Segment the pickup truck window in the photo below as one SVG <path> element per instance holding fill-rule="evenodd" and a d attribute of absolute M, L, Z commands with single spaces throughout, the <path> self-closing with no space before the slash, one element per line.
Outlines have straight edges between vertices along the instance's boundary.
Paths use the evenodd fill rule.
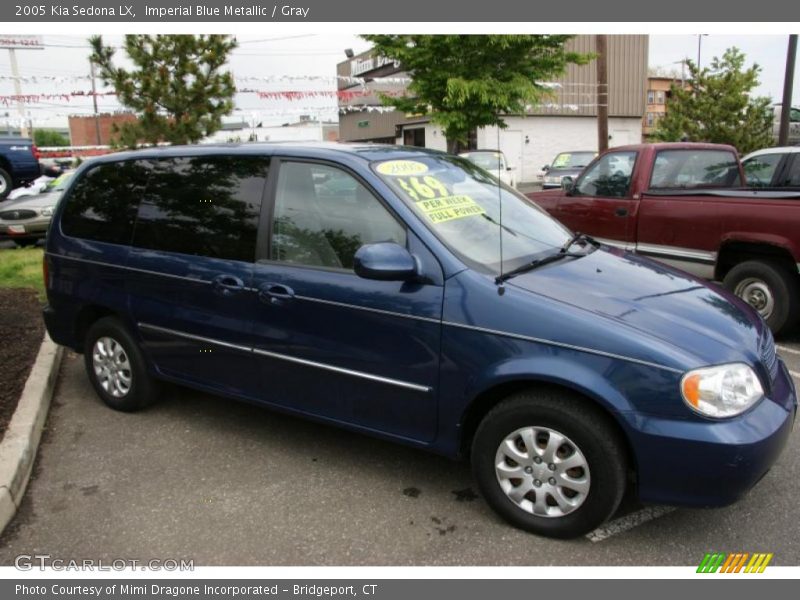
<path fill-rule="evenodd" d="M 587 169 L 577 183 L 573 194 L 584 196 L 613 197 L 626 197 L 630 186 L 633 169 L 637 155 L 634 151 L 608 152 Z"/>
<path fill-rule="evenodd" d="M 748 186 L 753 187 L 766 187 L 771 186 L 776 169 L 780 163 L 783 155 L 778 152 L 773 154 L 767 154 L 753 157 L 743 162 L 743 166 Z"/>
<path fill-rule="evenodd" d="M 650 189 L 681 189 L 723 187 L 732 187 L 742 185 L 736 156 L 732 152 L 726 151 L 702 149 L 690 150 L 665 150 L 658 153 L 653 168 L 650 184 Z"/>

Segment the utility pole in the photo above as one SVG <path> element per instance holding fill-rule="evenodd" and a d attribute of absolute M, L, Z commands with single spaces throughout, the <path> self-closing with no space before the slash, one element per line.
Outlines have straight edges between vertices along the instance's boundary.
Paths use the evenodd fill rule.
<path fill-rule="evenodd" d="M 608 149 L 608 101 L 609 97 L 608 88 L 607 53 L 607 36 L 603 34 L 599 34 L 595 36 L 595 41 L 597 57 L 596 63 L 597 85 L 597 92 L 596 96 L 597 100 L 598 136 L 598 151 L 602 152 Z"/>
<path fill-rule="evenodd" d="M 8 48 L 12 76 L 14 83 L 15 94 L 17 97 L 17 105 L 20 118 L 20 134 L 22 138 L 27 138 L 29 134 L 26 119 L 24 104 L 22 97 L 21 84 L 15 48 Z"/>
<path fill-rule="evenodd" d="M 91 87 L 93 104 L 96 139 L 96 145 L 101 146 L 101 140 L 98 107 L 95 80 L 95 63 L 90 59 L 89 61 L 90 65 Z"/>
<path fill-rule="evenodd" d="M 785 77 L 781 110 L 778 143 L 779 146 L 784 146 L 788 144 L 788 139 L 792 96 L 793 92 L 793 81 L 796 59 L 798 36 L 797 34 L 790 34 L 787 53 Z"/>

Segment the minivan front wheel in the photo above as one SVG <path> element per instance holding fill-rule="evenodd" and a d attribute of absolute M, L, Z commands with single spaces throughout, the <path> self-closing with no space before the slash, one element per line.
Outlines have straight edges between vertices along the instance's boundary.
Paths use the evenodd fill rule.
<path fill-rule="evenodd" d="M 158 384 L 148 372 L 143 356 L 134 339 L 123 324 L 115 317 L 107 317 L 99 320 L 92 325 L 87 333 L 84 352 L 85 367 L 90 380 L 97 393 L 104 402 L 113 409 L 128 412 L 139 410 L 146 407 L 157 399 L 159 390 Z"/>
<path fill-rule="evenodd" d="M 564 392 L 549 390 L 524 392 L 506 399 L 488 413 L 476 431 L 472 448 L 472 464 L 475 477 L 486 500 L 499 515 L 515 526 L 540 535 L 558 538 L 570 538 L 588 533 L 612 516 L 618 507 L 626 488 L 626 455 L 616 433 L 609 425 L 605 416 L 585 400 Z"/>

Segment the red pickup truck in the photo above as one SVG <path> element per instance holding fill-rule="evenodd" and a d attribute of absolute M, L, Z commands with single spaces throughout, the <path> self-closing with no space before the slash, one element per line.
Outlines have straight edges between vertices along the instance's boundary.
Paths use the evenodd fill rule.
<path fill-rule="evenodd" d="M 561 189 L 532 193 L 527 196 L 571 229 L 592 235 L 600 241 L 644 254 L 704 278 L 719 281 L 758 310 L 774 332 L 784 331 L 794 324 L 800 313 L 800 192 L 744 189 L 744 174 L 735 147 L 715 144 L 664 143 L 616 147 L 600 155 L 575 180 L 565 179 Z"/>

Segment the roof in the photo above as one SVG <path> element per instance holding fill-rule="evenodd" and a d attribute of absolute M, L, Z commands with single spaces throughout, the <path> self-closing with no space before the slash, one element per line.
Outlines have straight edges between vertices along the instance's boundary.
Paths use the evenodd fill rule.
<path fill-rule="evenodd" d="M 345 156 L 364 158 L 365 162 L 396 157 L 428 156 L 443 154 L 439 151 L 424 148 L 386 144 L 345 143 L 333 142 L 249 142 L 244 143 L 210 144 L 153 147 L 109 154 L 95 159 L 93 164 L 145 158 L 161 158 L 185 156 L 210 156 L 223 154 L 227 155 L 268 156 L 279 154 L 288 156 L 299 155 L 310 158 L 328 159 Z"/>
<path fill-rule="evenodd" d="M 623 146 L 616 146 L 608 149 L 608 151 L 638 151 L 647 148 L 651 148 L 656 151 L 665 150 L 688 150 L 695 149 L 724 150 L 737 152 L 735 148 L 729 145 L 701 142 L 658 142 L 656 143 L 649 143 L 635 144 Z"/>
<path fill-rule="evenodd" d="M 752 152 L 745 156 L 744 156 L 742 160 L 749 159 L 747 158 L 758 156 L 776 154 L 793 154 L 800 153 L 800 146 L 784 146 L 782 147 L 777 147 L 767 148 L 759 150 Z"/>

